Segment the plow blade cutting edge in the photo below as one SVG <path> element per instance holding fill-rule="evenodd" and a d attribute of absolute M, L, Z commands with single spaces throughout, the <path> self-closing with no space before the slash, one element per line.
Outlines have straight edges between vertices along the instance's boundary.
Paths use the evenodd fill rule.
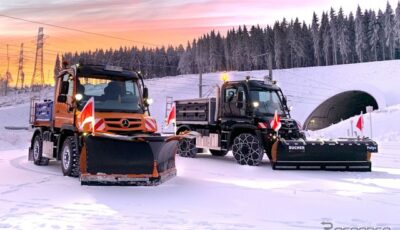
<path fill-rule="evenodd" d="M 169 140 L 165 137 L 159 136 L 148 136 L 142 135 L 130 137 L 116 135 L 98 134 L 95 136 L 89 135 L 85 137 L 85 145 L 81 153 L 81 163 L 80 161 L 81 173 L 80 179 L 82 185 L 156 185 L 176 175 L 175 161 L 175 157 L 178 141 L 176 140 Z"/>
<path fill-rule="evenodd" d="M 288 170 L 304 169 L 305 170 L 322 170 L 345 171 L 371 171 L 371 154 L 378 151 L 377 143 L 371 140 L 345 139 L 340 139 L 336 141 L 328 141 L 280 140 L 273 144 L 272 151 L 272 160 L 271 162 L 273 169 Z"/>

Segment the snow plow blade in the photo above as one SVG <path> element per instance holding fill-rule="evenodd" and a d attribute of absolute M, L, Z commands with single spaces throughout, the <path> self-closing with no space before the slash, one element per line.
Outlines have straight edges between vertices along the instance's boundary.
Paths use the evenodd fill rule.
<path fill-rule="evenodd" d="M 320 170 L 343 171 L 371 171 L 371 154 L 378 151 L 377 143 L 371 140 L 344 139 L 333 141 L 326 141 L 282 140 L 275 142 L 272 148 L 272 158 L 271 163 L 274 170 Z"/>
<path fill-rule="evenodd" d="M 85 137 L 85 142 L 84 147 L 81 153 L 81 163 L 80 161 L 81 173 L 80 180 L 82 185 L 157 185 L 176 175 L 175 161 L 175 157 L 178 141 L 176 140 L 170 140 L 165 137 L 160 136 L 142 135 L 134 136 L 130 137 L 110 134 L 96 134 L 96 136 L 89 135 Z"/>

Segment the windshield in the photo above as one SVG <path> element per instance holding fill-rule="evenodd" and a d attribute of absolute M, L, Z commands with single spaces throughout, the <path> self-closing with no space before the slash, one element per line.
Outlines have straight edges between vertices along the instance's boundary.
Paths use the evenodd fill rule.
<path fill-rule="evenodd" d="M 79 77 L 77 81 L 77 94 L 81 94 L 82 98 L 78 104 L 79 109 L 82 109 L 88 100 L 93 96 L 95 103 L 95 110 L 101 112 L 142 112 L 141 98 L 137 81 L 132 79 L 128 80 L 122 79 L 108 79 L 103 77 L 88 77 Z"/>
<path fill-rule="evenodd" d="M 251 92 L 250 90 L 250 95 L 252 102 L 253 107 L 256 113 L 259 113 L 265 115 L 274 115 L 274 114 L 276 110 L 279 115 L 284 115 L 284 113 L 281 101 L 277 91 L 273 90 L 252 90 Z"/>

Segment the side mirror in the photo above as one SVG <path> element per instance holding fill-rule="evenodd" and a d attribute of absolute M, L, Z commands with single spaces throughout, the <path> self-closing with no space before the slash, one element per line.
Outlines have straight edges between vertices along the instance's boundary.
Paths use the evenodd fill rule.
<path fill-rule="evenodd" d="M 61 84 L 60 95 L 67 95 L 69 90 L 69 82 L 63 81 Z"/>
<path fill-rule="evenodd" d="M 239 91 L 241 92 L 238 92 L 237 104 L 236 103 L 237 108 L 242 109 L 243 107 L 244 96 L 244 92 L 243 91 Z"/>
<path fill-rule="evenodd" d="M 244 93 L 245 92 L 241 91 L 238 93 L 238 97 L 237 101 L 239 102 L 243 102 L 244 98 Z"/>
<path fill-rule="evenodd" d="M 146 99 L 149 97 L 149 92 L 147 87 L 144 87 L 143 90 L 143 98 Z"/>
<path fill-rule="evenodd" d="M 67 96 L 65 95 L 59 95 L 57 98 L 57 102 L 62 103 L 66 103 L 67 101 Z"/>
<path fill-rule="evenodd" d="M 287 100 L 286 96 L 283 96 L 282 100 L 284 105 L 287 105 Z"/>

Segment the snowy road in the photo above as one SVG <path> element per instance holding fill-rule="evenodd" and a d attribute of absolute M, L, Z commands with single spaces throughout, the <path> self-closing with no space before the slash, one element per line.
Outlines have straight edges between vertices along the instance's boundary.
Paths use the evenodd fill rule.
<path fill-rule="evenodd" d="M 214 158 L 205 153 L 194 159 L 177 158 L 178 176 L 157 187 L 93 187 L 81 186 L 77 179 L 62 176 L 59 163 L 52 162 L 49 166 L 39 167 L 27 161 L 27 148 L 32 133 L 22 130 L 5 130 L 3 126 L 27 126 L 29 107 L 26 103 L 5 108 L 0 108 L 0 228 L 25 229 L 91 229 L 95 228 L 110 229 L 323 229 L 321 222 L 330 222 L 336 227 L 365 227 L 388 226 L 392 229 L 400 229 L 400 147 L 397 122 L 393 122 L 400 110 L 379 113 L 382 133 L 390 134 L 390 138 L 383 136 L 382 140 L 391 142 L 379 143 L 380 153 L 373 155 L 373 173 L 307 171 L 272 171 L 267 158 L 260 167 L 239 166 L 230 154 L 224 158 Z M 154 96 L 159 102 L 158 108 L 164 100 L 166 93 Z M 163 110 L 154 110 L 159 121 L 163 116 Z"/>
<path fill-rule="evenodd" d="M 93 187 L 81 186 L 77 179 L 62 176 L 59 163 L 52 162 L 49 166 L 39 167 L 27 161 L 27 151 L 24 147 L 0 152 L 0 228 L 43 229 L 80 229 L 96 227 L 111 229 L 269 229 L 322 229 L 321 221 L 331 222 L 336 226 L 389 226 L 393 229 L 400 228 L 400 221 L 398 217 L 400 210 L 400 169 L 394 169 L 398 166 L 400 158 L 398 154 L 399 145 L 393 144 L 382 147 L 382 153 L 376 154 L 372 173 L 339 172 L 291 171 L 273 171 L 267 159 L 260 167 L 250 167 L 237 165 L 232 156 L 216 159 L 207 154 L 202 154 L 196 159 L 177 158 L 178 176 L 157 187 Z M 29 131 L 11 131 L 14 136 L 28 137 Z"/>

